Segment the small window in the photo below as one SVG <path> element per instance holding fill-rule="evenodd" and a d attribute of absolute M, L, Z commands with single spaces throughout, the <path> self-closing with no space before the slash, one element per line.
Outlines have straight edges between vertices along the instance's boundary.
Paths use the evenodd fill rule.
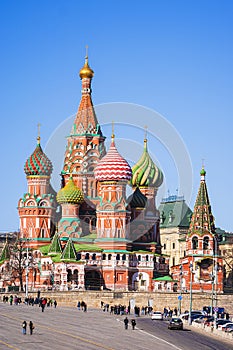
<path fill-rule="evenodd" d="M 192 249 L 197 249 L 198 247 L 198 238 L 197 237 L 193 237 L 192 240 Z"/>
<path fill-rule="evenodd" d="M 204 237 L 203 242 L 203 249 L 206 250 L 209 248 L 209 237 L 205 236 L 207 237 Z"/>
<path fill-rule="evenodd" d="M 172 248 L 175 249 L 175 243 L 172 243 Z"/>

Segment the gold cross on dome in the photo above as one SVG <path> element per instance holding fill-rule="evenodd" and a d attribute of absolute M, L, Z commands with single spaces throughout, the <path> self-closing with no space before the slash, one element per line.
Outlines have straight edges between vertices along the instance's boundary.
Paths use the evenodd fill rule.
<path fill-rule="evenodd" d="M 37 127 L 38 132 L 37 141 L 38 145 L 40 142 L 40 138 L 41 140 L 40 135 L 40 130 L 41 124 L 39 123 L 38 122 Z"/>

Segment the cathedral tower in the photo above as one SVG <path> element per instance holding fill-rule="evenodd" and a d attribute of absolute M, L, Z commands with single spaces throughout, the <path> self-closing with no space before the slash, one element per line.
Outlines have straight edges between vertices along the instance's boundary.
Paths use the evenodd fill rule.
<path fill-rule="evenodd" d="M 18 209 L 20 220 L 20 238 L 29 240 L 31 246 L 38 246 L 46 242 L 50 242 L 50 238 L 54 234 L 55 228 L 55 213 L 57 205 L 55 192 L 50 184 L 50 179 L 53 167 L 51 162 L 42 150 L 40 143 L 40 135 L 37 138 L 37 145 L 34 151 L 25 164 L 24 170 L 27 176 L 28 190 L 19 201 L 18 205 Z"/>
<path fill-rule="evenodd" d="M 67 139 L 67 145 L 62 173 L 63 186 L 69 181 L 70 174 L 72 174 L 75 185 L 83 192 L 85 200 L 80 209 L 80 217 L 88 224 L 87 233 L 95 226 L 95 206 L 98 202 L 97 192 L 98 192 L 96 181 L 94 177 L 94 170 L 98 162 L 106 154 L 104 143 L 105 138 L 98 123 L 91 97 L 91 82 L 94 75 L 93 71 L 89 66 L 88 57 L 86 54 L 85 63 L 79 74 L 82 82 L 82 96 L 78 110 L 71 132 Z"/>
<path fill-rule="evenodd" d="M 118 152 L 115 145 L 114 135 L 113 133 L 110 147 L 106 155 L 104 156 L 95 169 L 95 177 L 99 184 L 99 190 L 100 202 L 97 206 L 97 239 L 102 247 L 125 249 L 127 244 L 127 240 L 129 240 L 129 229 L 130 213 L 127 209 L 126 196 L 126 186 L 132 175 L 131 168 L 127 162 Z"/>
<path fill-rule="evenodd" d="M 163 181 L 163 174 L 161 170 L 155 165 L 150 156 L 148 152 L 147 143 L 147 139 L 145 136 L 144 142 L 144 146 L 142 155 L 137 163 L 133 166 L 132 171 L 133 175 L 130 183 L 136 195 L 137 192 L 137 197 L 144 195 L 146 197 L 145 208 L 142 212 L 143 216 L 138 217 L 138 219 L 145 220 L 146 226 L 139 231 L 138 226 L 137 220 L 132 221 L 132 225 L 131 233 L 134 238 L 139 241 L 146 243 L 155 242 L 157 246 L 156 250 L 159 254 L 161 250 L 160 236 L 159 229 L 159 213 L 156 207 L 156 196 L 158 188 L 160 187 Z M 136 209 L 135 207 L 133 210 L 133 218 L 135 217 L 134 213 Z M 140 191 L 139 193 L 138 188 Z"/>
<path fill-rule="evenodd" d="M 186 289 L 189 290 L 192 281 L 192 287 L 194 291 L 212 291 L 218 292 L 223 290 L 223 266 L 222 259 L 219 255 L 218 242 L 218 238 L 215 232 L 215 225 L 207 189 L 206 180 L 205 181 L 206 172 L 204 168 L 202 168 L 200 174 L 201 177 L 200 184 L 188 233 L 186 237 L 186 250 L 185 257 L 181 260 L 182 282 L 182 289 Z M 181 273 L 178 266 L 175 272 L 174 270 L 173 278 L 175 279 Z"/>

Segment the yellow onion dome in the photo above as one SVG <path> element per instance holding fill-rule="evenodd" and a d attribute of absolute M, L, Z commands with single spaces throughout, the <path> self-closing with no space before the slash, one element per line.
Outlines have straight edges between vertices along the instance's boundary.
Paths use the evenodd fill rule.
<path fill-rule="evenodd" d="M 74 183 L 72 177 L 71 177 L 68 182 L 64 187 L 65 188 L 60 189 L 58 193 L 57 194 L 57 202 L 61 204 L 63 203 L 80 204 L 84 201 L 84 197 L 82 192 Z"/>
<path fill-rule="evenodd" d="M 161 170 L 155 165 L 150 156 L 147 149 L 147 139 L 145 139 L 144 142 L 144 148 L 143 153 L 141 157 L 137 163 L 133 166 L 132 171 L 133 175 L 132 176 L 131 183 L 130 181 L 131 186 L 137 186 L 142 187 L 146 186 L 153 187 L 157 188 L 160 187 L 163 181 L 163 174 Z"/>
<path fill-rule="evenodd" d="M 83 69 L 82 67 L 79 73 L 79 75 L 81 79 L 88 78 L 92 79 L 94 75 L 94 71 L 89 67 L 88 60 L 88 56 L 86 56 L 85 59 L 85 63 L 83 67 Z"/>

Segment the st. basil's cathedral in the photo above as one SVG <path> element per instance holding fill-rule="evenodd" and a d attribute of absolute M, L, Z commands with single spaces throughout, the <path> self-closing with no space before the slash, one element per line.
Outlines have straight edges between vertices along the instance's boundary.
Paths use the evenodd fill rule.
<path fill-rule="evenodd" d="M 30 252 L 32 263 L 28 265 L 28 291 L 48 289 L 61 290 L 76 290 L 155 291 L 162 280 L 177 283 L 180 278 L 179 266 L 174 266 L 169 276 L 168 256 L 163 255 L 160 234 L 161 214 L 156 207 L 156 194 L 163 181 L 163 173 L 153 161 L 148 153 L 147 138 L 145 137 L 142 155 L 136 164 L 131 168 L 127 161 L 118 152 L 113 128 L 110 147 L 106 152 L 105 139 L 97 119 L 91 97 L 91 82 L 95 72 L 90 68 L 87 55 L 84 65 L 79 74 L 82 82 L 81 101 L 70 134 L 67 139 L 63 168 L 61 172 L 61 189 L 56 193 L 50 183 L 53 165 L 42 149 L 38 133 L 36 149 L 27 160 L 24 167 L 27 180 L 27 191 L 18 202 L 20 225 L 19 239 Z M 211 290 L 210 270 L 213 266 L 213 257 L 217 242 L 213 239 L 214 223 L 205 183 L 205 175 L 202 171 L 200 188 L 186 241 L 186 253 L 181 262 L 185 278 L 180 282 L 187 290 L 194 271 L 190 271 L 190 262 L 196 260 L 194 269 L 205 277 L 201 286 L 202 290 Z M 127 199 L 126 186 L 131 186 L 132 193 Z M 222 291 L 222 279 L 219 274 L 218 290 Z M 1 254 L 2 259 L 7 250 L 7 242 Z M 221 269 L 221 258 L 214 263 Z"/>
<path fill-rule="evenodd" d="M 128 163 L 119 153 L 116 146 L 114 132 L 111 137 L 111 144 L 107 153 L 105 147 L 105 140 L 96 116 L 91 97 L 91 83 L 94 73 L 88 63 L 87 56 L 84 65 L 79 74 L 82 82 L 82 96 L 76 117 L 67 141 L 63 168 L 61 172 L 62 187 L 56 195 L 50 183 L 50 179 L 53 167 L 51 162 L 42 150 L 39 135 L 35 150 L 26 162 L 24 169 L 27 177 L 28 187 L 27 193 L 19 200 L 18 206 L 20 221 L 20 238 L 33 249 L 34 259 L 38 260 L 38 266 L 29 280 L 32 288 L 39 288 L 53 284 L 61 290 L 69 289 L 74 287 L 82 289 L 147 290 L 153 290 L 153 277 L 168 275 L 168 266 L 161 252 L 161 248 L 159 228 L 159 213 L 155 206 L 156 193 L 163 181 L 163 175 L 161 171 L 153 162 L 148 152 L 147 145 L 147 139 L 144 140 L 144 147 L 142 156 L 132 169 Z M 132 186 L 133 194 L 126 198 L 126 185 Z M 61 206 L 61 213 L 59 218 L 58 210 Z"/>

